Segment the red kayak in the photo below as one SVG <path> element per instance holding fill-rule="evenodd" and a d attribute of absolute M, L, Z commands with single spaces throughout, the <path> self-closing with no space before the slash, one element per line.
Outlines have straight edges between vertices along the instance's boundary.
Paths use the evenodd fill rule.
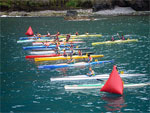
<path fill-rule="evenodd" d="M 59 54 L 52 54 L 48 55 L 28 55 L 25 57 L 26 59 L 28 58 L 32 58 L 45 57 L 51 57 L 62 56 Z"/>

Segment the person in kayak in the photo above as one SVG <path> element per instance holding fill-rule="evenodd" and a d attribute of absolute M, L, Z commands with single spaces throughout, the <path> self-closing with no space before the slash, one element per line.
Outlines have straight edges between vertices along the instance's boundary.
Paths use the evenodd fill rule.
<path fill-rule="evenodd" d="M 58 42 L 59 42 L 59 38 L 57 34 L 56 37 L 56 39 L 54 39 Z"/>
<path fill-rule="evenodd" d="M 91 77 L 96 75 L 95 74 L 94 69 L 93 71 L 91 67 L 89 67 L 89 73 L 87 73 L 87 76 Z"/>
<path fill-rule="evenodd" d="M 111 41 L 114 41 L 114 37 L 112 35 Z"/>
<path fill-rule="evenodd" d="M 70 34 L 67 34 L 66 38 L 66 42 L 68 42 L 70 38 Z"/>
<path fill-rule="evenodd" d="M 93 58 L 89 55 L 91 54 L 88 54 L 88 63 L 92 62 Z"/>
<path fill-rule="evenodd" d="M 125 37 L 122 35 L 121 39 L 124 40 L 125 40 Z"/>
<path fill-rule="evenodd" d="M 70 64 L 74 64 L 75 63 L 75 59 L 72 58 L 72 55 L 70 55 L 70 58 L 67 63 Z"/>
<path fill-rule="evenodd" d="M 72 56 L 75 52 L 73 48 L 74 47 L 70 47 L 70 55 Z"/>
<path fill-rule="evenodd" d="M 63 49 L 64 53 L 63 51 L 63 56 L 66 57 L 67 57 L 66 49 Z"/>
<path fill-rule="evenodd" d="M 55 50 L 56 54 L 60 54 L 60 51 L 61 49 L 58 44 L 57 44 L 55 49 L 57 50 Z"/>
<path fill-rule="evenodd" d="M 87 32 L 84 34 L 89 35 L 89 33 Z"/>
<path fill-rule="evenodd" d="M 51 36 L 49 32 L 47 32 L 47 37 L 50 37 Z"/>
<path fill-rule="evenodd" d="M 77 36 L 80 34 L 77 32 L 74 34 Z"/>
<path fill-rule="evenodd" d="M 78 50 L 78 55 L 81 56 L 82 56 L 82 51 L 80 50 Z"/>
<path fill-rule="evenodd" d="M 57 32 L 57 35 L 60 35 L 60 32 Z"/>
<path fill-rule="evenodd" d="M 46 47 L 47 48 L 50 44 L 46 41 L 47 42 L 43 42 L 43 43 Z"/>

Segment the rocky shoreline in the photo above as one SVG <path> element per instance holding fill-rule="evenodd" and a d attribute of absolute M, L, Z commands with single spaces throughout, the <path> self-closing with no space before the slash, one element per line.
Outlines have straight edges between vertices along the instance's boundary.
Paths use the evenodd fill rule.
<path fill-rule="evenodd" d="M 86 17 L 94 16 L 98 16 L 96 15 L 103 16 L 107 16 L 112 15 L 110 16 L 123 15 L 150 15 L 150 11 L 136 11 L 129 7 L 120 7 L 116 6 L 114 9 L 100 10 L 102 11 L 93 12 L 92 9 L 80 9 L 74 10 L 78 12 L 78 16 L 80 17 L 84 16 L 82 17 L 88 16 Z M 50 10 L 46 10 L 44 11 L 36 11 L 32 12 L 34 11 L 30 12 L 20 11 L 4 12 L 0 12 L 0 17 L 54 17 L 52 16 L 56 17 L 61 16 L 61 17 L 65 17 L 67 12 L 67 10 L 60 11 Z"/>

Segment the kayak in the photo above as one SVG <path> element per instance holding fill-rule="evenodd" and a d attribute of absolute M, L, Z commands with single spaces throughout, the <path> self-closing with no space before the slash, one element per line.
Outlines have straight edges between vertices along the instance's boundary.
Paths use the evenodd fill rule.
<path fill-rule="evenodd" d="M 55 48 L 57 46 L 55 45 L 51 45 L 47 46 L 43 45 L 44 46 L 31 46 L 23 47 L 24 50 L 34 49 L 39 48 Z M 72 45 L 69 44 L 65 44 L 67 45 L 59 45 L 59 47 L 70 47 Z M 74 44 L 73 45 L 74 47 Z"/>
<path fill-rule="evenodd" d="M 32 42 L 32 45 L 38 45 L 51 44 L 55 44 L 52 42 L 44 42 L 46 43 L 42 42 Z M 74 41 L 72 42 L 68 42 L 68 44 L 79 44 L 84 43 L 86 42 L 80 41 Z M 60 44 L 64 44 L 64 42 L 60 42 Z M 67 43 L 66 42 L 66 44 L 67 44 Z"/>
<path fill-rule="evenodd" d="M 18 40 L 17 43 L 25 43 L 36 42 L 40 42 L 53 41 L 53 39 L 30 39 L 26 40 Z M 79 41 L 83 39 L 70 39 L 69 42 L 72 41 Z M 66 40 L 67 39 L 63 38 L 61 39 L 59 40 L 62 41 Z"/>
<path fill-rule="evenodd" d="M 99 42 L 92 43 L 92 45 L 96 45 L 105 44 L 109 44 L 122 43 L 134 42 L 138 42 L 138 39 L 128 39 L 126 40 L 119 40 L 111 41 Z"/>
<path fill-rule="evenodd" d="M 65 52 L 61 51 L 60 54 L 56 54 L 55 51 L 47 51 L 52 53 L 50 54 L 45 54 L 41 55 L 43 54 L 38 55 L 40 54 L 36 55 L 28 55 L 24 58 L 32 58 L 45 57 L 50 57 L 63 56 L 62 54 Z M 86 52 L 88 53 L 85 52 L 81 54 L 84 54 L 82 55 L 91 54 L 95 54 L 92 52 Z M 71 51 L 66 51 L 67 54 L 71 53 Z M 78 52 L 77 52 L 72 55 L 78 55 Z M 44 52 L 43 50 L 42 52 Z"/>
<path fill-rule="evenodd" d="M 22 40 L 35 39 L 50 39 L 52 37 L 44 36 L 40 37 L 34 36 L 36 37 L 32 36 L 30 37 L 21 37 L 18 39 Z"/>
<path fill-rule="evenodd" d="M 84 75 L 70 76 L 63 77 L 59 78 L 52 78 L 49 80 L 54 81 L 69 81 L 82 80 L 91 80 L 100 79 L 104 80 L 109 78 L 109 74 L 104 74 L 100 75 L 97 75 L 89 77 L 90 76 Z M 130 77 L 141 76 L 145 76 L 145 74 L 120 74 L 120 77 L 123 78 Z"/>
<path fill-rule="evenodd" d="M 95 62 L 88 63 L 84 62 L 80 62 L 72 64 L 68 64 L 66 63 L 62 64 L 50 65 L 43 65 L 37 67 L 40 69 L 54 69 L 59 68 L 70 67 L 74 67 L 78 66 L 76 67 L 81 66 L 85 66 L 99 64 L 107 63 L 111 63 L 114 61 L 99 61 Z"/>
<path fill-rule="evenodd" d="M 31 51 L 30 54 L 35 55 L 39 55 L 52 54 L 56 54 L 56 52 L 54 51 Z M 71 53 L 71 51 L 67 50 L 66 53 Z M 63 54 L 64 52 L 65 51 L 60 51 L 60 54 Z M 78 51 L 75 51 L 76 54 Z"/>
<path fill-rule="evenodd" d="M 57 57 L 52 57 L 38 58 L 33 59 L 36 61 L 47 61 L 60 60 L 65 60 L 70 59 L 70 56 L 64 57 L 65 56 L 61 56 Z M 86 55 L 80 56 L 76 55 L 71 57 L 74 59 L 81 59 L 88 58 L 88 56 Z M 91 57 L 95 58 L 100 57 L 104 57 L 104 55 L 91 55 Z"/>
<path fill-rule="evenodd" d="M 36 49 L 32 49 L 32 51 L 54 51 L 56 49 L 54 48 L 34 48 Z M 93 47 L 87 47 L 83 48 L 72 48 L 75 50 L 86 50 L 93 49 Z M 66 48 L 64 49 L 69 50 L 71 48 Z M 63 48 L 60 49 L 63 50 Z"/>
<path fill-rule="evenodd" d="M 99 34 L 91 34 L 85 35 L 87 34 L 83 34 L 81 35 L 71 35 L 71 38 L 78 38 L 91 37 L 101 37 L 103 35 Z M 67 36 L 65 35 L 59 35 L 59 38 L 63 38 Z"/>
<path fill-rule="evenodd" d="M 67 89 L 97 89 L 98 88 L 99 89 L 103 87 L 105 85 L 103 84 L 85 84 L 81 85 L 65 85 L 64 88 Z M 150 85 L 150 83 L 140 83 L 136 84 L 124 84 L 124 88 L 137 87 L 141 87 L 145 86 Z"/>

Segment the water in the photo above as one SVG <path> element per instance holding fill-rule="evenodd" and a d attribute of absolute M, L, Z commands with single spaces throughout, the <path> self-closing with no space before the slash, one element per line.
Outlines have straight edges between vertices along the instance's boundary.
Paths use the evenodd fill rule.
<path fill-rule="evenodd" d="M 149 82 L 150 76 L 150 64 L 149 57 L 150 46 L 149 21 L 150 21 L 148 16 L 119 16 L 117 17 L 100 17 L 100 19 L 96 21 L 66 21 L 60 17 L 51 17 L 33 18 L 35 17 L 28 18 L 24 17 L 18 18 L 1 18 L 1 77 L 1 112 L 136 112 L 150 112 L 150 103 L 149 99 L 150 87 L 148 86 L 143 87 L 139 88 L 128 89 L 124 89 L 124 95 L 122 96 L 100 92 L 99 89 L 84 90 L 72 91 L 64 91 L 66 90 L 62 87 L 67 84 L 75 84 L 94 83 L 98 83 L 98 81 L 64 82 L 50 82 L 50 77 L 55 77 L 71 75 L 82 75 L 88 73 L 88 67 L 51 70 L 38 70 L 34 61 L 26 61 L 24 57 L 29 53 L 21 48 L 28 45 L 26 44 L 17 44 L 16 42 L 19 38 L 23 36 L 30 24 L 35 32 L 39 32 L 42 34 L 46 34 L 48 30 L 53 34 L 59 31 L 62 33 L 73 33 L 77 31 L 82 34 L 88 31 L 90 33 L 99 33 L 104 36 L 100 38 L 87 38 L 83 40 L 87 43 L 79 46 L 83 47 L 87 46 L 92 48 L 91 43 L 93 42 L 109 40 L 112 35 L 116 35 L 116 33 L 123 34 L 128 38 L 139 39 L 139 42 L 119 44 L 107 45 L 102 45 L 96 46 L 90 51 L 94 51 L 97 54 L 104 54 L 105 58 L 100 58 L 100 60 L 110 60 L 114 59 L 117 66 L 120 71 L 124 71 L 126 73 L 136 73 L 147 74 L 146 76 L 129 78 L 124 80 L 125 83 L 136 83 Z M 113 64 L 107 64 L 103 65 L 92 66 L 94 70 L 96 74 L 101 74 L 110 73 L 112 69 Z"/>

